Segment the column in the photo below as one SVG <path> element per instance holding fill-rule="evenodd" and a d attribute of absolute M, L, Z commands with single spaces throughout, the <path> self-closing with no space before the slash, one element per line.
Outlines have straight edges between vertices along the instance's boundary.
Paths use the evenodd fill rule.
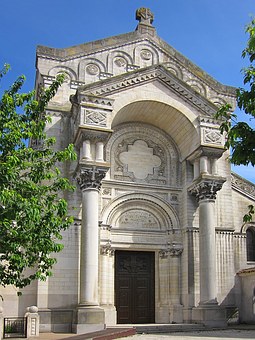
<path fill-rule="evenodd" d="M 81 168 L 79 176 L 77 179 L 82 191 L 82 217 L 81 240 L 80 269 L 80 305 L 85 305 L 89 306 L 98 305 L 98 265 L 99 243 L 98 199 L 99 190 L 101 185 L 101 181 L 104 177 L 107 169 L 99 169 L 95 166 L 89 168 Z"/>
<path fill-rule="evenodd" d="M 214 178 L 211 176 L 206 177 L 200 177 L 198 181 L 190 188 L 190 192 L 195 195 L 199 204 L 199 245 L 200 291 L 200 304 L 217 304 L 216 295 L 217 295 L 216 286 L 216 259 L 215 236 L 215 203 L 217 190 L 220 190 L 225 180 L 221 178 Z"/>
<path fill-rule="evenodd" d="M 81 237 L 80 266 L 80 300 L 77 312 L 76 321 L 74 327 L 74 331 L 77 333 L 85 333 L 100 330 L 104 328 L 104 314 L 103 310 L 99 308 L 98 293 L 98 278 L 99 272 L 98 267 L 99 245 L 99 232 L 98 209 L 98 197 L 102 179 L 103 179 L 108 168 L 99 168 L 95 166 L 89 167 L 81 167 L 79 174 L 77 177 L 77 181 L 82 191 L 82 214 Z"/>
<path fill-rule="evenodd" d="M 216 278 L 216 259 L 215 236 L 215 217 L 214 210 L 215 200 L 211 199 L 201 199 L 199 202 L 199 248 L 200 270 L 200 304 L 207 303 L 217 303 Z"/>
<path fill-rule="evenodd" d="M 200 284 L 200 298 L 199 307 L 193 308 L 192 315 L 193 322 L 200 322 L 211 327 L 226 327 L 226 311 L 218 305 L 217 298 L 216 264 L 215 230 L 215 203 L 217 191 L 220 190 L 226 179 L 218 176 L 210 176 L 200 176 L 197 181 L 195 181 L 189 189 L 190 193 L 196 196 L 199 206 L 199 262 Z"/>

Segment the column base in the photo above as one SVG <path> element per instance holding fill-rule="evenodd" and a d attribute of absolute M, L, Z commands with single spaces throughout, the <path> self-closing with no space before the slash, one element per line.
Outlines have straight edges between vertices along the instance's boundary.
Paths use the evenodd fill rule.
<path fill-rule="evenodd" d="M 106 328 L 105 323 L 105 314 L 103 309 L 97 306 L 96 307 L 90 306 L 86 307 L 78 307 L 76 311 L 72 328 L 73 333 L 79 334 L 83 334 L 102 330 Z"/>
<path fill-rule="evenodd" d="M 171 307 L 169 309 L 170 323 L 179 323 L 177 324 L 183 323 L 183 305 L 178 304 L 178 305 L 169 306 Z"/>
<path fill-rule="evenodd" d="M 215 304 L 202 304 L 197 307 L 192 308 L 192 322 L 195 323 L 201 323 L 209 327 L 226 327 L 227 325 L 227 321 L 226 312 L 225 308 L 223 308 Z"/>
<path fill-rule="evenodd" d="M 104 311 L 105 315 L 105 325 L 106 323 L 107 327 L 109 326 L 114 326 L 118 323 L 116 321 L 117 319 L 117 314 L 116 309 L 114 305 L 101 305 L 101 307 Z"/>

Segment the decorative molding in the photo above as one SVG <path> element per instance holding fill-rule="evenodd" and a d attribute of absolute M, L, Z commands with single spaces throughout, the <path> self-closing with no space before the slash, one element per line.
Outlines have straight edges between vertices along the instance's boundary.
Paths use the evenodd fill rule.
<path fill-rule="evenodd" d="M 221 189 L 223 184 L 226 180 L 226 179 L 222 177 L 210 176 L 204 176 L 202 175 L 192 184 L 188 190 L 192 195 L 196 197 L 197 201 L 199 202 L 203 200 L 215 200 L 216 198 L 217 192 Z"/>
<path fill-rule="evenodd" d="M 240 192 L 246 196 L 251 197 L 254 201 L 255 197 L 255 184 L 254 184 L 251 182 L 232 172 L 231 175 L 231 180 L 232 188 Z"/>
<path fill-rule="evenodd" d="M 158 65 L 156 66 L 152 66 L 141 70 L 135 71 L 129 74 L 126 73 L 121 76 L 103 81 L 99 84 L 90 84 L 90 86 L 86 86 L 80 90 L 85 95 L 87 90 L 91 94 L 97 96 L 107 96 L 120 91 L 129 87 L 132 87 L 138 84 L 148 83 L 150 81 L 157 79 L 162 82 L 168 87 L 169 87 L 179 96 L 185 101 L 190 102 L 206 116 L 213 116 L 217 110 L 216 106 L 191 88 L 179 79 L 162 65 Z"/>
<path fill-rule="evenodd" d="M 102 168 L 95 166 L 91 166 L 93 167 L 81 167 L 77 176 L 76 177 L 77 182 L 82 190 L 84 190 L 90 188 L 94 188 L 99 190 L 101 186 L 101 182 L 105 176 L 107 171 L 108 171 L 108 168 Z"/>

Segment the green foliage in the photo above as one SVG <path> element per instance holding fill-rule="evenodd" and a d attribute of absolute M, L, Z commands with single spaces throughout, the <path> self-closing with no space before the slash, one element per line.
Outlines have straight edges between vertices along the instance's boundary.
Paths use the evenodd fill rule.
<path fill-rule="evenodd" d="M 243 121 L 237 121 L 237 116 L 230 113 L 231 106 L 227 104 L 219 109 L 215 117 L 223 120 L 220 129 L 222 133 L 226 133 L 227 137 L 226 143 L 226 147 L 232 149 L 230 160 L 234 165 L 255 165 L 255 130 L 251 125 Z M 246 26 L 246 33 L 249 35 L 246 48 L 242 51 L 242 58 L 248 58 L 249 66 L 243 69 L 243 83 L 245 88 L 239 88 L 236 95 L 238 108 L 248 115 L 251 123 L 255 117 L 255 41 L 255 18 Z M 254 213 L 254 209 L 252 205 L 249 208 L 249 212 L 244 217 L 244 222 L 250 222 Z"/>
<path fill-rule="evenodd" d="M 69 227 L 73 219 L 67 215 L 67 203 L 62 197 L 64 191 L 74 189 L 67 179 L 62 177 L 56 164 L 76 159 L 72 144 L 62 151 L 54 151 L 54 138 L 46 138 L 45 127 L 51 118 L 45 115 L 45 109 L 50 99 L 55 95 L 57 90 L 64 80 L 64 75 L 59 75 L 50 87 L 41 91 L 38 99 L 36 101 L 34 91 L 27 93 L 19 93 L 26 78 L 22 76 L 15 81 L 9 89 L 4 92 L 0 101 L 0 233 L 0 281 L 3 286 L 11 284 L 19 288 L 26 286 L 33 280 L 37 279 L 44 280 L 50 275 L 52 267 L 56 261 L 53 254 L 60 251 L 63 247 L 59 242 L 62 231 Z M 7 73 L 9 66 L 5 65 L 4 69 L 0 73 L 0 79 Z M 37 148 L 27 146 L 28 140 L 37 142 Z"/>

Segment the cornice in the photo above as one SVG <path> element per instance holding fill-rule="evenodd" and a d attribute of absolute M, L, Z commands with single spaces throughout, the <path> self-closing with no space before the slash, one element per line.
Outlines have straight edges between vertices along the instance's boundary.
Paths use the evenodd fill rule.
<path fill-rule="evenodd" d="M 234 173 L 235 172 L 231 172 L 231 180 L 232 188 L 237 191 L 241 193 L 247 197 L 253 200 L 255 200 L 255 184 Z"/>

